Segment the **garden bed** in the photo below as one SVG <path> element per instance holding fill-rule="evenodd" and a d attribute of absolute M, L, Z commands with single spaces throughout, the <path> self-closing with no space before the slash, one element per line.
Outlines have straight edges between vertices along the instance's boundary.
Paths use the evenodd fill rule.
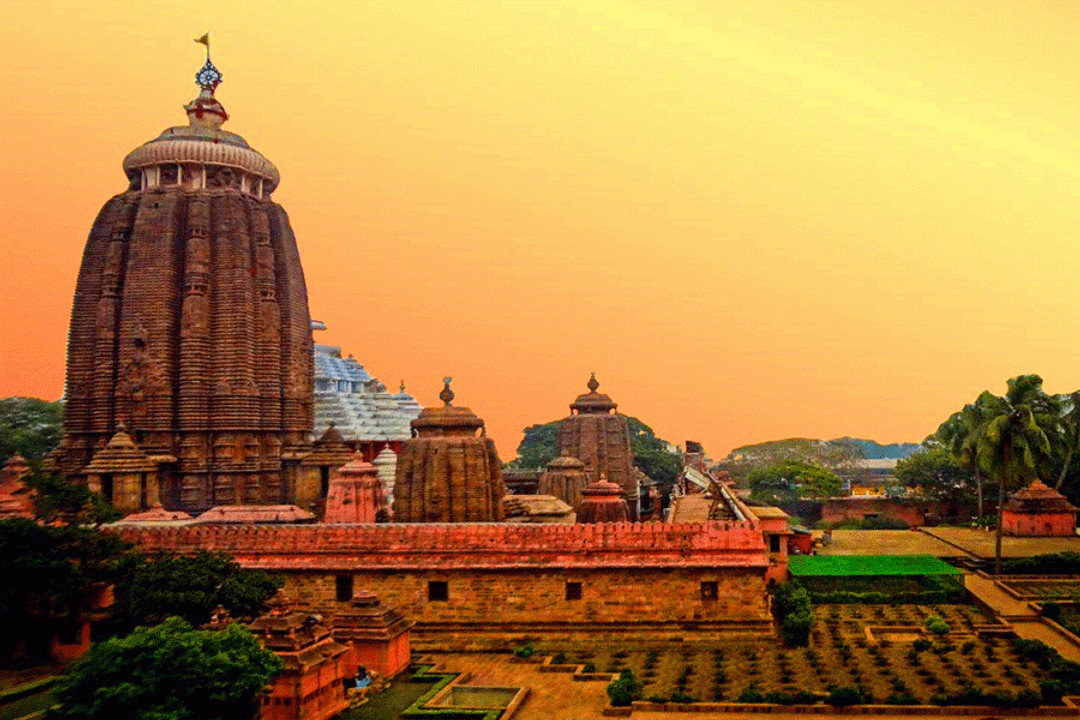
<path fill-rule="evenodd" d="M 1012 704 L 1018 696 L 1030 704 L 1041 698 L 1040 683 L 1049 675 L 1035 663 L 1016 654 L 1011 640 L 978 637 L 975 630 L 991 620 L 976 607 L 965 605 L 850 605 L 817 605 L 808 648 L 788 648 L 774 642 L 747 638 L 724 640 L 703 644 L 668 644 L 642 647 L 598 643 L 595 647 L 562 650 L 565 664 L 582 664 L 598 672 L 615 674 L 629 668 L 642 686 L 641 699 L 658 703 L 766 703 L 778 705 L 810 705 L 828 699 L 831 687 L 850 688 L 858 694 L 859 704 L 920 705 L 959 704 L 964 696 L 981 700 L 975 704 Z M 928 616 L 941 616 L 950 628 L 939 639 L 923 632 Z M 913 636 L 910 643 L 888 638 L 893 629 L 898 635 Z"/>

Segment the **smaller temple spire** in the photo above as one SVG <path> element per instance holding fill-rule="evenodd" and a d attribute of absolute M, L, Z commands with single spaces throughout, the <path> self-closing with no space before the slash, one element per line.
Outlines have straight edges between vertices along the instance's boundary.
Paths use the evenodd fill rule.
<path fill-rule="evenodd" d="M 587 384 L 588 389 L 593 393 L 596 393 L 599 387 L 599 384 L 597 380 L 594 372 L 592 372 L 590 379 Z"/>
<path fill-rule="evenodd" d="M 450 385 L 452 381 L 451 377 L 448 376 L 444 378 L 444 387 L 442 391 L 439 395 L 439 399 L 444 402 L 444 407 L 450 407 L 451 403 L 455 396 Z"/>

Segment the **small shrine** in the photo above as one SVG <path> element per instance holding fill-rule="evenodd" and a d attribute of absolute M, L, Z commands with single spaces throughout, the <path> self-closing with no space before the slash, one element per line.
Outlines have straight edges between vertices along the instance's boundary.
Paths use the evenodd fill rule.
<path fill-rule="evenodd" d="M 1005 535 L 1030 537 L 1074 536 L 1076 528 L 1076 509 L 1062 494 L 1038 480 L 1035 481 L 1015 493 L 1007 500 L 1002 509 L 1002 531 Z"/>
<path fill-rule="evenodd" d="M 142 451 L 122 424 L 105 447 L 95 453 L 90 463 L 82 469 L 89 489 L 102 495 L 118 511 L 125 515 L 143 511 L 160 504 L 157 475 L 157 463 Z"/>
<path fill-rule="evenodd" d="M 313 443 L 313 450 L 302 459 L 301 465 L 304 470 L 301 474 L 302 480 L 297 490 L 297 504 L 303 507 L 316 507 L 325 501 L 329 492 L 330 480 L 334 470 L 349 462 L 352 453 L 335 425 L 332 422 L 325 432 Z"/>
<path fill-rule="evenodd" d="M 332 524 L 385 522 L 388 517 L 388 508 L 377 468 L 358 455 L 349 462 L 337 469 L 331 477 L 323 522 Z"/>
<path fill-rule="evenodd" d="M 546 471 L 539 477 L 537 494 L 554 496 L 568 504 L 571 508 L 577 506 L 581 499 L 581 493 L 587 483 L 584 463 L 570 455 L 569 449 L 563 449 L 562 454 L 547 464 Z"/>
<path fill-rule="evenodd" d="M 346 665 L 349 647 L 332 638 L 332 629 L 319 615 L 292 610 L 287 595 L 281 589 L 269 602 L 270 610 L 251 624 L 250 628 L 268 650 L 273 652 L 283 661 L 284 669 L 272 679 L 260 706 L 260 720 L 329 720 L 349 706 L 345 696 L 345 680 L 350 677 Z"/>
<path fill-rule="evenodd" d="M 577 523 L 625 522 L 629 520 L 629 508 L 619 485 L 607 481 L 605 476 L 601 475 L 599 480 L 591 484 L 582 491 L 583 497 L 577 508 Z"/>
<path fill-rule="evenodd" d="M 347 606 L 336 615 L 333 637 L 341 643 L 351 643 L 352 649 L 346 668 L 349 677 L 359 676 L 358 668 L 363 668 L 367 672 L 373 671 L 385 677 L 392 677 L 408 667 L 411 655 L 410 632 L 416 621 L 406 619 L 403 613 L 382 603 L 376 595 L 369 591 L 358 591 Z"/>

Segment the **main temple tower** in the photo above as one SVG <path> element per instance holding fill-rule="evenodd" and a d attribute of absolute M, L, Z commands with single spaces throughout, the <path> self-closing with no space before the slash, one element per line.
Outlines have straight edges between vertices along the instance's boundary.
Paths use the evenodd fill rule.
<path fill-rule="evenodd" d="M 299 459 L 309 450 L 312 425 L 312 338 L 305 283 L 296 242 L 285 211 L 270 198 L 279 181 L 278 169 L 239 135 L 220 129 L 229 116 L 214 94 L 223 77 L 210 61 L 208 47 L 206 63 L 196 75 L 201 94 L 186 106 L 188 125 L 172 127 L 127 155 L 122 164 L 130 186 L 105 204 L 91 229 L 78 277 L 70 327 L 66 384 L 65 438 L 55 457 L 59 470 L 75 478 L 123 424 L 144 453 L 156 463 L 160 500 L 167 508 L 199 511 L 215 505 L 289 503 L 297 494 Z"/>

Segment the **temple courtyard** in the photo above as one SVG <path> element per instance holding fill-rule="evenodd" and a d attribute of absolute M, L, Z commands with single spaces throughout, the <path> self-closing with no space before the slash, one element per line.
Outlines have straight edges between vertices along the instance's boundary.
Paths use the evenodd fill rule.
<path fill-rule="evenodd" d="M 933 555 L 937 557 L 957 557 L 978 560 L 993 560 L 995 548 L 995 532 L 974 528 L 945 527 L 924 527 L 911 530 L 832 530 L 830 543 L 817 549 L 822 555 Z M 1056 553 L 1065 551 L 1080 552 L 1080 537 L 1016 537 L 1004 536 L 1002 542 L 1002 557 L 1017 557 Z M 815 531 L 815 538 L 821 538 L 824 531 Z"/>

